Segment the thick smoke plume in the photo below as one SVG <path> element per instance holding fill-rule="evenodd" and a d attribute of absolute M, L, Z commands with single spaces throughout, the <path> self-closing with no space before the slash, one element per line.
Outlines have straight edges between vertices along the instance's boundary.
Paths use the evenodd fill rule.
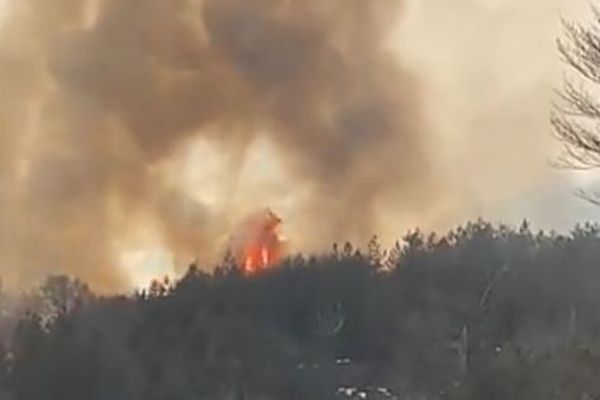
<path fill-rule="evenodd" d="M 396 0 L 22 0 L 9 2 L 0 33 L 0 85 L 3 94 L 0 107 L 0 261 L 5 279 L 17 285 L 58 270 L 75 275 L 102 289 L 115 289 L 127 283 L 119 267 L 119 246 L 143 225 L 157 230 L 168 248 L 178 254 L 214 254 L 226 209 L 218 212 L 189 196 L 186 188 L 176 184 L 169 163 L 199 136 L 218 144 L 234 161 L 230 178 L 233 183 L 247 149 L 258 135 L 265 136 L 274 146 L 292 186 L 303 187 L 304 232 L 312 239 L 361 238 L 374 232 L 377 205 L 398 201 L 407 214 L 425 212 L 432 185 L 416 84 L 386 48 L 403 1 Z"/>

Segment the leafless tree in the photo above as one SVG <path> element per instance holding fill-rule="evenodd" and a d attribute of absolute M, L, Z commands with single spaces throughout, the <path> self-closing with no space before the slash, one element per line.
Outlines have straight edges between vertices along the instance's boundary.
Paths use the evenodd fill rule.
<path fill-rule="evenodd" d="M 575 23 L 563 20 L 564 36 L 558 40 L 558 48 L 562 59 L 569 69 L 565 73 L 563 88 L 558 91 L 557 100 L 554 105 L 551 120 L 555 134 L 562 144 L 564 151 L 562 156 L 558 159 L 557 165 L 571 169 L 586 170 L 600 168 L 600 9 L 592 7 L 594 19 L 592 24 Z M 600 205 L 600 194 L 592 194 L 580 192 L 579 195 L 595 203 Z"/>

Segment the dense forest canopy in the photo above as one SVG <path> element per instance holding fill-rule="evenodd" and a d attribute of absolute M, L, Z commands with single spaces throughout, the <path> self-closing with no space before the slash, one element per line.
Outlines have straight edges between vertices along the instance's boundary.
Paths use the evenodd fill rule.
<path fill-rule="evenodd" d="M 577 226 L 569 235 L 531 231 L 526 222 L 518 229 L 477 221 L 440 236 L 412 231 L 391 249 L 384 251 L 375 237 L 364 250 L 334 245 L 329 255 L 290 257 L 279 266 L 255 276 L 246 276 L 228 259 L 210 275 L 194 265 L 179 281 L 156 281 L 147 289 L 128 296 L 102 297 L 94 295 L 82 282 L 66 277 L 53 277 L 26 298 L 28 312 L 17 312 L 5 301 L 3 313 L 4 327 L 14 326 L 14 335 L 4 334 L 0 398 L 20 400 L 39 399 L 73 400 L 200 399 L 433 399 L 600 399 L 600 385 L 596 378 L 600 368 L 600 295 L 597 289 L 600 276 L 600 229 L 594 225 Z"/>

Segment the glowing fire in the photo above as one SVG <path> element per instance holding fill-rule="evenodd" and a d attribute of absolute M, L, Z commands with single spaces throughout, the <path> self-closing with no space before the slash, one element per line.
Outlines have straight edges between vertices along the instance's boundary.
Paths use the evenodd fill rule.
<path fill-rule="evenodd" d="M 284 241 L 279 233 L 279 229 L 282 221 L 272 210 L 268 209 L 249 218 L 244 225 L 238 241 L 237 259 L 241 262 L 241 266 L 246 274 L 254 274 L 271 267 L 279 262 L 283 256 Z"/>

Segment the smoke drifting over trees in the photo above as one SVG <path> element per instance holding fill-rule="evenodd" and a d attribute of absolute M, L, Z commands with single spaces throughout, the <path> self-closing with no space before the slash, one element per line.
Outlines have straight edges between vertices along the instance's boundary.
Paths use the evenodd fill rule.
<path fill-rule="evenodd" d="M 157 228 L 170 250 L 193 255 L 216 250 L 212 238 L 223 233 L 217 225 L 221 216 L 177 186 L 163 168 L 182 146 L 201 136 L 220 144 L 231 157 L 242 159 L 248 146 L 259 133 L 273 142 L 292 181 L 308 193 L 304 207 L 312 211 L 302 217 L 319 222 L 321 235 L 357 237 L 372 229 L 376 202 L 401 198 L 407 213 L 427 211 L 426 195 L 433 192 L 416 84 L 384 46 L 400 12 L 402 1 L 340 1 L 144 0 L 72 0 L 52 1 L 28 0 L 10 3 L 0 34 L 1 83 L 4 94 L 1 111 L 0 217 L 3 221 L 0 245 L 1 264 L 14 266 L 6 281 L 18 283 L 56 268 L 73 273 L 103 288 L 117 287 L 124 280 L 116 267 L 117 242 L 137 226 L 148 224 Z M 235 167 L 228 179 L 235 180 Z"/>
<path fill-rule="evenodd" d="M 374 237 L 362 251 L 347 243 L 310 258 L 300 255 L 280 259 L 281 248 L 288 243 L 276 229 L 281 220 L 271 212 L 242 226 L 230 240 L 232 252 L 216 267 L 200 258 L 181 279 L 164 278 L 133 294 L 106 296 L 107 291 L 126 293 L 128 275 L 119 266 L 128 245 L 147 234 L 176 255 L 211 257 L 223 251 L 239 203 L 206 200 L 184 184 L 181 156 L 200 144 L 217 146 L 226 161 L 219 175 L 226 197 L 233 195 L 244 178 L 244 165 L 254 144 L 263 140 L 273 148 L 293 197 L 300 235 L 320 249 L 339 236 L 363 239 L 374 232 L 382 215 L 391 229 L 404 229 L 398 215 L 425 220 L 447 206 L 469 208 L 479 200 L 461 203 L 462 189 L 449 195 L 436 158 L 449 155 L 439 149 L 420 106 L 421 86 L 392 50 L 391 34 L 399 35 L 397 16 L 404 15 L 405 0 L 16 0 L 7 4 L 0 32 L 0 182 L 0 278 L 11 287 L 32 283 L 52 272 L 61 272 L 19 297 L 0 291 L 0 400 L 157 399 L 265 400 L 368 399 L 528 400 L 600 398 L 600 328 L 597 261 L 600 257 L 600 228 L 593 224 L 577 227 L 568 235 L 532 231 L 526 221 L 517 230 L 477 220 L 441 236 L 412 231 L 388 251 Z M 468 135 L 452 138 L 462 146 L 461 176 L 485 166 L 492 193 L 530 184 L 538 172 L 525 172 L 530 145 L 508 152 L 517 141 L 503 137 L 549 125 L 537 95 L 550 87 L 532 66 L 508 84 L 482 62 L 483 69 L 464 68 L 452 99 L 461 100 L 463 86 L 484 92 L 443 111 L 439 124 L 465 117 L 442 131 L 445 135 L 460 127 L 472 127 Z M 471 62 L 472 44 L 485 62 L 491 53 L 503 63 L 530 49 L 514 37 L 494 32 L 478 35 L 490 24 L 511 19 L 504 2 L 431 0 L 421 10 L 436 19 L 450 9 L 457 13 L 441 31 L 430 30 L 430 38 L 437 51 L 444 28 L 468 39 L 468 52 L 435 53 L 431 59 L 460 58 Z M 596 37 L 573 26 L 570 49 L 563 46 L 563 56 L 588 50 L 596 61 Z M 581 93 L 568 87 L 564 95 L 572 110 L 598 118 L 594 102 L 576 103 Z M 557 118 L 554 123 L 567 142 L 582 144 L 571 118 Z M 457 30 L 453 24 L 476 6 L 484 18 Z M 583 136 L 593 147 L 592 166 L 598 164 L 596 131 Z M 588 79 L 599 74 L 572 59 Z M 464 145 L 464 137 L 485 131 L 488 135 Z M 537 17 L 537 2 L 522 7 Z M 500 41 L 496 34 L 509 39 L 502 48 L 489 45 Z M 195 172 L 211 163 L 194 159 Z M 512 24 L 529 31 L 528 18 Z M 258 181 L 252 192 L 260 192 L 267 183 Z M 532 104 L 514 104 L 517 96 Z"/>

